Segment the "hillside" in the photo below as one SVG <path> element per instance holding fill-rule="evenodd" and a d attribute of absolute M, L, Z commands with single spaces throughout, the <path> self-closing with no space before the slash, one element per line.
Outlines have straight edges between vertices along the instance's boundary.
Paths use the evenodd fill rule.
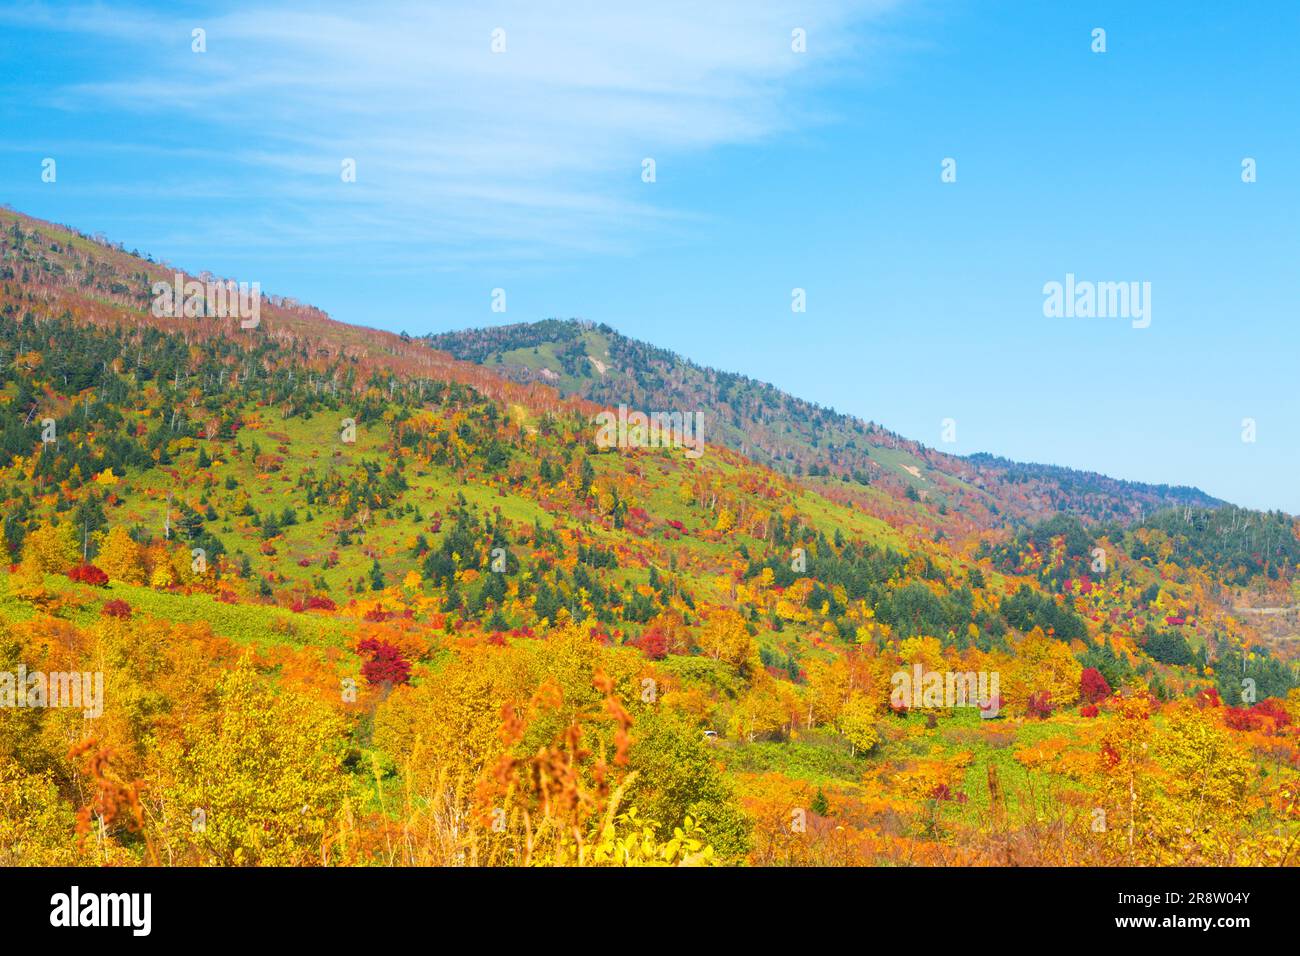
<path fill-rule="evenodd" d="M 710 418 L 710 438 L 763 464 L 791 474 L 829 477 L 861 486 L 875 485 L 897 499 L 914 491 L 991 527 L 1006 518 L 1035 519 L 1054 513 L 1074 514 L 1089 520 L 1130 522 L 1169 507 L 1215 507 L 1224 503 L 1194 488 L 1144 484 L 1056 466 L 1017 463 L 985 454 L 960 457 L 943 453 L 868 422 L 815 405 L 743 375 L 702 367 L 672 352 L 624 336 L 603 324 L 554 320 L 429 335 L 433 347 L 521 382 L 545 382 L 558 390 L 608 407 L 621 401 L 643 409 L 704 409 Z"/>
<path fill-rule="evenodd" d="M 1225 508 L 1191 490 L 1147 488 L 1133 493 L 1184 505 L 1135 523 L 1121 484 L 946 456 L 825 410 L 816 413 L 763 385 L 660 357 L 604 328 L 560 324 L 421 341 L 338 323 L 309 306 L 267 297 L 256 328 L 222 316 L 157 317 L 151 287 L 172 269 L 70 230 L 0 210 L 0 674 L 101 674 L 102 708 L 0 705 L 0 853 L 7 864 L 322 865 L 1289 864 L 1300 823 L 1300 682 L 1293 629 L 1236 608 L 1294 608 L 1300 547 L 1292 518 Z M 593 416 L 610 405 L 652 407 L 661 399 L 727 409 L 734 437 L 694 458 L 679 448 L 602 447 Z M 947 694 L 960 675 L 971 675 L 971 696 Z"/>

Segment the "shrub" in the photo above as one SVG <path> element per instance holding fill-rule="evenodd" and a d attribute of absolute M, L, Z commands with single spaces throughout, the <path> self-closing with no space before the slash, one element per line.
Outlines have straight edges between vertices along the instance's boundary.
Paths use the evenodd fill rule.
<path fill-rule="evenodd" d="M 1027 711 L 1029 716 L 1041 719 L 1045 719 L 1051 715 L 1054 709 L 1049 691 L 1038 691 L 1031 694 L 1027 702 Z"/>
<path fill-rule="evenodd" d="M 1221 701 L 1218 690 L 1212 687 L 1200 690 L 1196 695 L 1195 700 L 1197 707 L 1203 709 L 1207 707 L 1217 707 L 1221 706 Z"/>
<path fill-rule="evenodd" d="M 652 660 L 662 660 L 667 654 L 667 639 L 661 629 L 653 627 L 643 633 L 638 643 L 641 650 L 646 657 Z"/>
<path fill-rule="evenodd" d="M 105 603 L 101 609 L 101 616 L 129 619 L 132 615 L 132 610 L 129 604 L 123 600 L 119 599 L 114 599 Z"/>
<path fill-rule="evenodd" d="M 1253 709 L 1255 713 L 1272 720 L 1275 724 L 1278 731 L 1291 724 L 1291 716 L 1277 698 L 1269 697 L 1256 704 Z"/>
<path fill-rule="evenodd" d="M 1291 720 L 1290 716 L 1280 703 L 1274 698 L 1267 698 L 1251 707 L 1225 707 L 1224 717 L 1225 723 L 1234 730 L 1253 731 L 1268 733 L 1277 733 L 1290 724 Z"/>
<path fill-rule="evenodd" d="M 362 665 L 362 673 L 369 684 L 404 684 L 409 682 L 411 665 L 396 646 L 377 638 L 367 638 L 359 643 L 357 647 L 358 653 L 370 654 L 370 659 Z"/>
<path fill-rule="evenodd" d="M 73 568 L 67 572 L 67 576 L 74 581 L 98 587 L 107 587 L 109 579 L 104 571 L 92 564 L 84 564 Z"/>
<path fill-rule="evenodd" d="M 1080 695 L 1086 704 L 1094 704 L 1110 696 L 1111 688 L 1103 675 L 1096 668 L 1088 667 L 1082 670 L 1080 678 Z"/>

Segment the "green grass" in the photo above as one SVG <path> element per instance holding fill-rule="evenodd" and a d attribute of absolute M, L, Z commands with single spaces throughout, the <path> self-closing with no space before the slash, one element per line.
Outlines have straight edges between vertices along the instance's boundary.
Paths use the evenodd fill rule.
<path fill-rule="evenodd" d="M 274 606 L 247 603 L 226 604 L 205 593 L 184 594 L 160 591 L 115 582 L 103 589 L 76 584 L 61 575 L 46 575 L 46 588 L 53 594 L 72 599 L 61 615 L 83 627 L 98 618 L 103 603 L 115 599 L 125 600 L 132 608 L 133 613 L 175 623 L 208 623 L 214 633 L 237 643 L 267 646 L 289 643 L 294 644 L 346 648 L 352 623 L 349 619 L 316 612 L 298 614 Z M 0 619 L 10 622 L 29 620 L 38 613 L 33 606 L 12 596 L 12 577 L 0 571 Z"/>
<path fill-rule="evenodd" d="M 835 735 L 818 733 L 793 741 L 782 743 L 769 742 L 741 743 L 718 748 L 718 752 L 726 768 L 733 773 L 779 773 L 789 778 L 817 785 L 828 784 L 857 784 L 870 761 L 864 755 L 851 756 L 849 746 Z"/>

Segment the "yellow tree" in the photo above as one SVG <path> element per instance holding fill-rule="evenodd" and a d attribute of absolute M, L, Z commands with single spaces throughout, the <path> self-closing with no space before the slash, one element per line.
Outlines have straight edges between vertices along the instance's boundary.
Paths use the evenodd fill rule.
<path fill-rule="evenodd" d="M 876 728 L 877 709 L 874 701 L 865 694 L 855 693 L 848 700 L 843 707 L 839 716 L 839 728 L 841 735 L 850 742 L 853 756 L 860 750 L 865 751 L 869 750 L 880 740 Z"/>
<path fill-rule="evenodd" d="M 1164 843 L 1171 863 L 1190 859 L 1212 865 L 1229 865 L 1239 862 L 1232 857 L 1251 809 L 1248 802 L 1249 786 L 1258 773 L 1247 751 L 1219 724 L 1213 711 L 1197 709 L 1190 701 L 1182 701 L 1175 707 L 1166 727 L 1161 729 L 1153 749 L 1155 759 L 1167 774 L 1165 786 L 1155 789 L 1150 805 L 1153 812 L 1146 825 L 1148 834 Z"/>
<path fill-rule="evenodd" d="M 445 800 L 444 795 L 431 789 L 453 788 L 457 781 L 467 787 L 502 749 L 499 737 L 502 701 L 524 698 L 532 689 L 520 666 L 520 654 L 511 648 L 470 648 L 447 662 L 435 679 L 397 687 L 376 707 L 374 744 L 402 768 L 416 792 Z"/>
<path fill-rule="evenodd" d="M 838 656 L 829 661 L 813 661 L 807 669 L 808 698 L 809 702 L 807 724 L 810 728 L 814 722 L 827 723 L 836 723 L 851 692 L 851 676 L 844 658 Z"/>
<path fill-rule="evenodd" d="M 24 573 L 33 574 L 59 573 L 67 570 L 77 563 L 79 556 L 78 550 L 67 525 L 55 526 L 47 522 L 29 535 L 24 543 L 22 567 Z"/>
<path fill-rule="evenodd" d="M 1018 646 L 1014 663 L 1004 681 L 1007 700 L 1011 706 L 1022 714 L 1031 695 L 1044 692 L 1048 694 L 1052 707 L 1068 707 L 1078 702 L 1082 667 L 1066 643 L 1046 637 L 1041 628 L 1035 627 Z"/>
<path fill-rule="evenodd" d="M 764 674 L 738 701 L 732 713 L 728 728 L 729 735 L 735 738 L 743 738 L 752 743 L 757 739 L 778 733 L 787 725 L 793 715 L 790 697 L 782 692 L 778 682 Z"/>
<path fill-rule="evenodd" d="M 150 576 L 150 587 L 161 590 L 169 587 L 176 583 L 176 577 L 174 571 L 169 562 L 163 561 L 159 561 L 155 566 L 153 571 Z"/>
<path fill-rule="evenodd" d="M 119 526 L 110 530 L 103 540 L 96 561 L 97 565 L 113 580 L 135 585 L 143 584 L 145 579 L 145 570 L 140 546 L 134 541 L 123 527 Z"/>
<path fill-rule="evenodd" d="M 340 768 L 346 739 L 343 721 L 321 703 L 300 695 L 271 690 L 245 657 L 219 683 L 215 712 L 203 714 L 185 730 L 185 744 L 170 743 L 163 749 L 168 832 L 197 852 L 201 859 L 219 865 L 306 865 L 323 862 L 325 835 L 341 806 L 348 785 Z"/>
<path fill-rule="evenodd" d="M 1173 707 L 1163 725 L 1150 718 L 1153 702 L 1144 694 L 1119 700 L 1119 716 L 1102 740 L 1099 758 L 1104 783 L 1099 792 L 1102 814 L 1094 813 L 1093 831 L 1128 863 L 1139 865 L 1229 865 L 1248 862 L 1243 837 L 1252 808 L 1250 801 L 1251 783 L 1257 772 L 1247 752 L 1218 723 L 1214 709 L 1201 710 L 1187 700 Z"/>
<path fill-rule="evenodd" d="M 739 668 L 745 665 L 756 653 L 754 641 L 747 628 L 744 618 L 736 610 L 722 609 L 714 612 L 709 616 L 702 629 L 699 638 L 700 647 L 707 654 L 715 659 L 722 660 Z"/>
<path fill-rule="evenodd" d="M 38 774 L 29 773 L 8 757 L 0 757 L 0 866 L 67 866 L 86 862 L 79 851 L 76 841 L 69 837 L 74 825 L 74 817 L 71 805 L 61 800 L 51 771 Z"/>
<path fill-rule="evenodd" d="M 836 657 L 829 661 L 813 661 L 807 669 L 808 699 L 807 726 L 817 723 L 839 725 L 844 709 L 855 695 L 862 695 L 870 702 L 873 712 L 884 706 L 889 697 L 891 666 L 887 659 L 862 653 L 853 653 Z"/>

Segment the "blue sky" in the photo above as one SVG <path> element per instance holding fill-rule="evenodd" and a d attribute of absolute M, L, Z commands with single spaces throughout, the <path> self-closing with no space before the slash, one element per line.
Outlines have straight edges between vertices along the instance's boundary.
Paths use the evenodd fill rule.
<path fill-rule="evenodd" d="M 1295 386 L 1300 238 L 1300 5 L 1272 3 L 1057 3 L 954 0 L 593 3 L 487 2 L 399 4 L 5 4 L 0 15 L 0 200 L 30 214 L 99 233 L 192 271 L 210 270 L 315 304 L 343 321 L 417 333 L 560 316 L 591 319 L 721 368 L 742 372 L 958 454 L 981 451 L 1096 470 L 1130 479 L 1193 485 L 1237 503 L 1300 513 L 1300 425 Z M 1045 318 L 1042 287 L 1070 273 L 1082 280 L 1151 282 L 1151 326 L 1137 330 L 1124 318 Z M 792 288 L 807 289 L 807 313 L 791 313 Z M 490 312 L 492 289 L 506 289 L 507 313 Z M 957 182 L 940 182 L 941 161 L 956 159 Z M 941 443 L 943 419 L 956 420 L 957 443 Z M 57 181 L 41 182 L 43 158 L 57 160 Z M 1242 183 L 1243 158 L 1256 160 L 1257 182 Z M 806 30 L 807 53 L 791 51 L 793 29 Z M 343 159 L 356 159 L 356 182 L 341 182 Z M 643 158 L 655 158 L 656 182 L 641 181 Z M 192 52 L 193 29 L 206 30 L 206 53 Z M 1091 51 L 1096 27 L 1106 29 L 1106 53 Z M 491 52 L 494 29 L 504 29 L 505 52 Z M 1245 418 L 1255 420 L 1256 441 L 1242 441 Z"/>

